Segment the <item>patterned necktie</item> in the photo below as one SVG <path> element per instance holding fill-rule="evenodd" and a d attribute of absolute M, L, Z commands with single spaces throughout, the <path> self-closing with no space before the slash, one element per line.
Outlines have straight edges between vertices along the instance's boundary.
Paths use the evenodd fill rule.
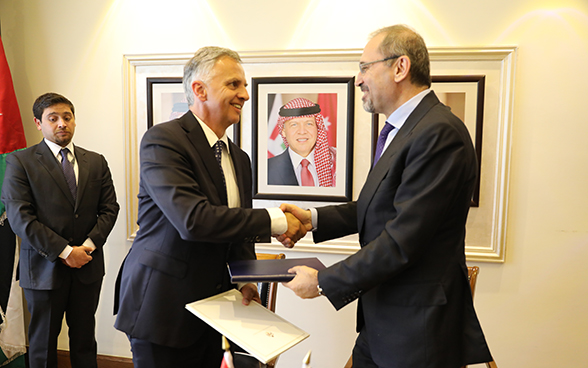
<path fill-rule="evenodd" d="M 309 162 L 306 158 L 301 161 L 301 167 L 302 165 L 301 172 L 301 185 L 304 186 L 314 186 L 315 184 L 311 173 L 309 169 L 308 168 Z"/>
<path fill-rule="evenodd" d="M 68 158 L 69 149 L 64 148 L 60 151 L 62 158 L 62 163 L 61 161 L 62 168 L 67 184 L 74 199 L 76 199 L 77 193 L 77 187 L 75 175 L 73 167 L 71 163 Z"/>
<path fill-rule="evenodd" d="M 218 140 L 213 146 L 214 151 L 216 159 L 220 169 L 222 178 L 223 180 L 223 184 L 226 191 L 226 183 L 224 173 L 222 166 L 222 160 L 221 162 L 223 147 L 224 149 L 225 144 L 222 140 Z"/>
<path fill-rule="evenodd" d="M 373 166 L 375 166 L 382 154 L 388 135 L 393 128 L 395 127 L 390 124 L 386 123 L 382 129 L 378 138 L 377 143 L 376 150 L 374 158 Z"/>

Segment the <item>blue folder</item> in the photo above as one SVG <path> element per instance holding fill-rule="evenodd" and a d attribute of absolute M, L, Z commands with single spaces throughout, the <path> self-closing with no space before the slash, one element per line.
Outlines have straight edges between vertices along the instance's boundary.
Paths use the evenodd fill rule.
<path fill-rule="evenodd" d="M 317 257 L 311 258 L 298 258 L 280 259 L 258 260 L 246 260 L 232 261 L 227 264 L 231 278 L 231 283 L 244 282 L 287 282 L 293 279 L 296 274 L 288 273 L 288 269 L 300 265 L 307 266 L 319 270 L 325 269 L 324 265 Z"/>

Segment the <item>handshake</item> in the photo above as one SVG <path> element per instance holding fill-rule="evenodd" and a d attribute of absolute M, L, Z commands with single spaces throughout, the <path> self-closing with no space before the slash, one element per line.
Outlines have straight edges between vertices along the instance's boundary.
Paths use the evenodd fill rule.
<path fill-rule="evenodd" d="M 305 236 L 308 231 L 312 230 L 311 210 L 304 210 L 297 206 L 290 204 L 281 204 L 280 208 L 286 216 L 288 227 L 286 233 L 279 235 L 274 235 L 276 239 L 282 243 L 286 248 L 292 248 L 296 242 Z"/>

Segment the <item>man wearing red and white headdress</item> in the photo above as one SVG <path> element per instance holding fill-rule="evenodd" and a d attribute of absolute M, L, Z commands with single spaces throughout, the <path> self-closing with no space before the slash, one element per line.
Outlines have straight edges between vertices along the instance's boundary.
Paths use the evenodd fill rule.
<path fill-rule="evenodd" d="M 290 101 L 279 109 L 278 128 L 287 149 L 283 153 L 268 159 L 268 185 L 290 185 L 328 187 L 335 187 L 336 171 L 336 149 L 328 145 L 327 132 L 319 105 L 305 98 L 297 98 Z"/>

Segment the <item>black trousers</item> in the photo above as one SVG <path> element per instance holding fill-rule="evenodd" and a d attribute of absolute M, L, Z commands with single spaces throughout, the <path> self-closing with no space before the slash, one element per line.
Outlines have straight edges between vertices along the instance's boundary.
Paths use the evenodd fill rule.
<path fill-rule="evenodd" d="M 190 346 L 183 348 L 176 348 L 155 344 L 146 340 L 135 338 L 128 336 L 131 346 L 132 351 L 134 368 L 167 368 L 171 367 L 178 368 L 219 368 L 223 357 L 223 352 L 221 348 L 221 335 L 210 327 L 197 342 Z M 235 351 L 243 351 L 241 348 L 230 342 L 233 359 L 235 368 L 255 368 L 266 367 L 256 359 L 250 356 L 235 353 Z"/>
<path fill-rule="evenodd" d="M 84 284 L 70 272 L 68 277 L 58 289 L 50 290 L 43 290 L 23 289 L 31 317 L 29 328 L 29 368 L 57 368 L 57 342 L 61 329 L 64 313 L 69 330 L 69 338 L 70 356 L 72 368 L 96 368 L 97 344 L 95 338 L 95 315 L 98 304 L 102 280 L 89 284 Z"/>
<path fill-rule="evenodd" d="M 134 368 L 168 368 L 172 367 L 177 368 L 187 367 L 192 368 L 219 368 L 221 363 L 223 352 L 221 348 L 221 335 L 212 328 L 208 328 L 196 343 L 184 348 L 176 348 L 155 344 L 149 341 L 128 336 L 131 346 Z"/>

